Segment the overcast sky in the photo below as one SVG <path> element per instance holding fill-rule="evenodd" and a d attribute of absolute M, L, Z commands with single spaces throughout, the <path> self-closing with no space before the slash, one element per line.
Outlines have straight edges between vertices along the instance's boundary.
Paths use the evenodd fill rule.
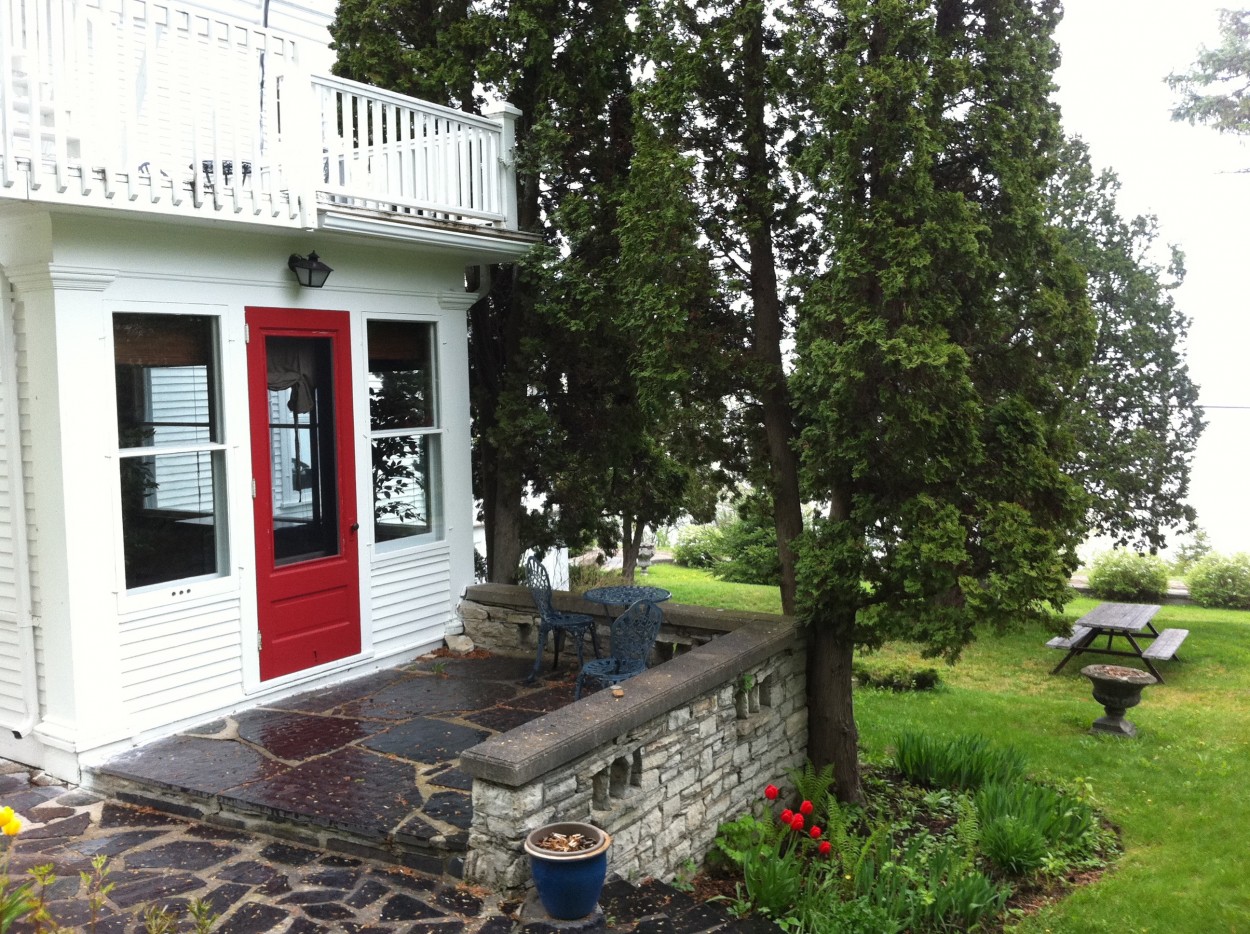
<path fill-rule="evenodd" d="M 1250 552 L 1250 316 L 1247 312 L 1247 223 L 1250 218 L 1250 175 L 1236 171 L 1250 168 L 1250 142 L 1223 136 L 1206 127 L 1171 122 L 1169 114 L 1175 96 L 1162 80 L 1171 72 L 1187 70 L 1201 45 L 1218 45 L 1217 8 L 1237 6 L 1232 0 L 1065 0 L 1065 17 L 1057 34 L 1064 58 L 1057 77 L 1065 130 L 1088 141 L 1096 168 L 1112 167 L 1123 182 L 1120 210 L 1125 217 L 1151 212 L 1159 217 L 1163 240 L 1178 244 L 1185 253 L 1188 275 L 1177 295 L 1178 306 L 1193 320 L 1187 354 L 1210 423 L 1198 448 L 1190 500 L 1217 550 Z"/>

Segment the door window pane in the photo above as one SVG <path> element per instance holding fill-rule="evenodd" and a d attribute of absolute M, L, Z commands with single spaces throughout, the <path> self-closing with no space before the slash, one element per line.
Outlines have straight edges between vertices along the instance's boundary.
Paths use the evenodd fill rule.
<path fill-rule="evenodd" d="M 330 338 L 280 337 L 266 337 L 269 415 L 269 442 L 273 506 L 275 563 L 281 565 L 339 554 L 339 534 L 334 409 L 332 385 L 332 344 Z"/>
<path fill-rule="evenodd" d="M 226 566 L 224 524 L 224 455 L 219 435 L 215 319 L 204 315 L 118 314 L 114 316 L 115 378 L 124 564 L 127 589 L 220 573 Z"/>

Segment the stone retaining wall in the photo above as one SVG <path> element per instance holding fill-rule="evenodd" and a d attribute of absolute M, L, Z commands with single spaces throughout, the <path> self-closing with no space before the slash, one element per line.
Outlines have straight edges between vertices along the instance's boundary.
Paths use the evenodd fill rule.
<path fill-rule="evenodd" d="M 804 761 L 807 741 L 805 658 L 800 630 L 790 618 L 664 605 L 669 635 L 689 639 L 695 647 L 622 684 L 623 698 L 603 690 L 463 752 L 460 767 L 473 776 L 473 817 L 464 877 L 497 890 L 519 890 L 531 877 L 521 841 L 529 831 L 548 822 L 567 820 L 588 821 L 614 835 L 608 868 L 626 878 L 670 878 L 690 859 L 700 860 L 712 844 L 718 824 L 751 809 L 765 786 Z M 530 634 L 513 632 L 534 622 L 518 618 L 529 595 L 522 589 L 491 586 L 470 588 L 465 630 L 477 641 L 488 627 L 515 651 Z M 579 601 L 567 597 L 567 608 L 574 609 Z"/>

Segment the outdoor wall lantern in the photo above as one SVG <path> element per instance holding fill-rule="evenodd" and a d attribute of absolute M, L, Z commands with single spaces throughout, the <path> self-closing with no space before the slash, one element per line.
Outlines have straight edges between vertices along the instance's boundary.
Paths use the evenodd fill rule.
<path fill-rule="evenodd" d="M 315 288 L 323 287 L 333 269 L 320 261 L 314 250 L 306 258 L 297 254 L 292 254 L 288 261 L 288 267 L 295 275 L 300 285 L 304 287 Z"/>

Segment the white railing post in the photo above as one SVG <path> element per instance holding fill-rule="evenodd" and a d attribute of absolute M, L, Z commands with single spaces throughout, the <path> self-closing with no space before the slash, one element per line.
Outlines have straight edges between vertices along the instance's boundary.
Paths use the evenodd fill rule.
<path fill-rule="evenodd" d="M 505 229 L 518 230 L 518 219 L 515 152 L 516 120 L 522 114 L 519 109 L 504 101 L 497 101 L 487 105 L 483 110 L 483 116 L 494 119 L 500 125 L 501 139 L 499 158 L 499 174 L 500 186 L 503 203 L 500 207 L 505 218 Z"/>

